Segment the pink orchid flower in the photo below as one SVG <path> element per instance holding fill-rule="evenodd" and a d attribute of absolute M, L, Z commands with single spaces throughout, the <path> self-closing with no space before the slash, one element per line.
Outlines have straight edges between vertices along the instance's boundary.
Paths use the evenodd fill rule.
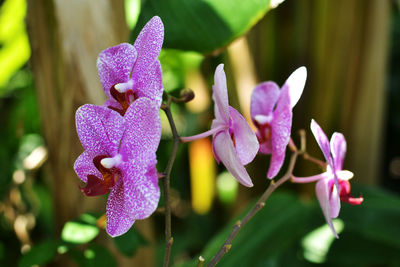
<path fill-rule="evenodd" d="M 124 43 L 108 48 L 100 53 L 97 61 L 97 65 L 100 81 L 108 98 L 104 105 L 124 115 L 130 104 L 136 99 L 140 97 L 146 97 L 155 101 L 160 105 L 161 104 L 163 91 L 161 65 L 157 58 L 160 52 L 163 43 L 164 33 L 164 27 L 160 18 L 155 16 L 146 24 L 138 36 L 134 44 Z"/>
<path fill-rule="evenodd" d="M 259 152 L 265 154 L 271 154 L 271 159 L 267 177 L 271 179 L 276 176 L 281 168 L 284 161 L 286 148 L 290 139 L 292 120 L 292 110 L 298 101 L 303 91 L 307 75 L 306 67 L 300 67 L 291 74 L 280 91 L 278 84 L 270 81 L 261 83 L 255 87 L 251 97 L 251 116 L 254 124 L 257 128 L 257 137 L 260 144 L 260 148 Z"/>
<path fill-rule="evenodd" d="M 310 177 L 293 177 L 293 182 L 300 183 L 305 183 L 317 181 L 316 186 L 316 194 L 325 218 L 336 238 L 339 238 L 331 220 L 338 217 L 340 210 L 340 201 L 348 203 L 352 205 L 360 205 L 363 201 L 363 197 L 353 198 L 350 193 L 351 189 L 349 180 L 353 177 L 353 173 L 346 170 L 342 170 L 344 160 L 346 152 L 346 142 L 344 136 L 340 133 L 334 133 L 331 138 L 330 144 L 327 137 L 319 125 L 313 120 L 311 122 L 311 129 L 316 140 L 323 153 L 328 164 L 326 172 Z"/>
<path fill-rule="evenodd" d="M 252 161 L 258 152 L 259 146 L 256 136 L 242 115 L 233 107 L 229 106 L 226 79 L 225 73 L 223 69 L 223 63 L 216 68 L 214 79 L 213 94 L 215 119 L 213 121 L 210 130 L 204 133 L 189 137 L 181 137 L 182 142 L 187 142 L 213 135 L 213 152 L 218 163 L 222 162 L 230 173 L 243 185 L 249 187 L 254 186 L 244 166 Z"/>
<path fill-rule="evenodd" d="M 161 135 L 161 128 L 158 108 L 158 104 L 147 98 L 143 97 L 135 101 L 127 110 L 124 117 L 120 116 L 117 112 L 109 108 L 87 104 L 80 107 L 76 113 L 76 127 L 79 138 L 85 151 L 75 160 L 74 169 L 78 176 L 87 185 L 80 190 L 87 196 L 97 196 L 109 193 L 106 210 L 107 222 L 107 233 L 113 237 L 121 235 L 128 231 L 136 219 L 145 219 L 154 212 L 158 204 L 160 193 L 156 168 L 156 153 Z"/>

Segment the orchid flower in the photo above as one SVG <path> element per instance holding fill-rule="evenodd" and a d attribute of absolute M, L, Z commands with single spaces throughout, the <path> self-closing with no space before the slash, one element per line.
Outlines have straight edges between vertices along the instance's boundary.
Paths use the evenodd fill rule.
<path fill-rule="evenodd" d="M 104 105 L 124 115 L 130 104 L 136 99 L 140 97 L 147 97 L 157 102 L 159 106 L 161 105 L 163 89 L 161 65 L 157 58 L 160 52 L 162 46 L 164 34 L 164 27 L 160 18 L 155 16 L 146 24 L 138 36 L 134 44 L 123 43 L 109 48 L 101 52 L 97 60 L 97 67 L 101 83 L 108 98 Z"/>
<path fill-rule="evenodd" d="M 340 201 L 342 201 L 354 205 L 360 205 L 363 201 L 363 197 L 354 198 L 350 193 L 350 189 L 351 189 L 349 180 L 353 177 L 352 171 L 342 170 L 344 160 L 346 152 L 346 141 L 344 137 L 341 133 L 334 133 L 331 138 L 330 144 L 327 137 L 319 125 L 313 120 L 311 122 L 311 129 L 316 140 L 323 153 L 328 165 L 326 172 L 310 177 L 293 177 L 293 182 L 300 183 L 305 183 L 317 181 L 316 186 L 316 194 L 325 218 L 336 238 L 338 237 L 332 222 L 332 218 L 338 217 L 340 209 Z"/>
<path fill-rule="evenodd" d="M 144 97 L 137 100 L 128 108 L 124 117 L 120 116 L 116 111 L 108 108 L 88 104 L 80 107 L 76 113 L 76 125 L 79 138 L 85 151 L 79 156 L 74 165 L 75 170 L 78 176 L 87 185 L 80 190 L 87 196 L 95 196 L 109 193 L 106 210 L 108 234 L 114 237 L 122 234 L 129 230 L 136 219 L 144 219 L 151 215 L 157 207 L 160 194 L 156 169 L 156 153 L 161 135 L 161 127 L 157 103 Z"/>
<path fill-rule="evenodd" d="M 255 87 L 251 97 L 251 116 L 254 124 L 257 128 L 257 137 L 260 144 L 260 148 L 259 152 L 265 154 L 271 154 L 271 161 L 267 176 L 270 179 L 276 176 L 281 168 L 284 161 L 286 148 L 290 139 L 292 120 L 292 110 L 298 101 L 302 93 L 307 75 L 306 67 L 300 67 L 291 74 L 280 91 L 278 84 L 270 81 L 261 83 Z"/>
<path fill-rule="evenodd" d="M 254 186 L 244 166 L 252 161 L 257 153 L 259 146 L 256 136 L 242 115 L 235 109 L 229 105 L 228 100 L 226 78 L 222 63 L 216 69 L 214 79 L 213 94 L 215 119 L 213 121 L 210 130 L 201 134 L 189 137 L 181 137 L 182 142 L 187 142 L 213 135 L 213 149 L 214 155 L 218 163 L 222 162 L 231 174 L 243 185 L 249 187 Z"/>

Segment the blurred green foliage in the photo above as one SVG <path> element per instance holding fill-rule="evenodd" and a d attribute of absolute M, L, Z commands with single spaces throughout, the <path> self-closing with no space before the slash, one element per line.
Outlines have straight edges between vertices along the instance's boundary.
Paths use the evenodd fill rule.
<path fill-rule="evenodd" d="M 26 0 L 7 0 L 1 5 L 0 12 L 0 70 L 1 68 L 0 77 L 0 97 L 10 87 L 5 87 L 10 77 L 27 62 L 30 56 L 30 48 L 27 33 L 26 33 L 24 20 L 26 12 L 27 6 Z"/>

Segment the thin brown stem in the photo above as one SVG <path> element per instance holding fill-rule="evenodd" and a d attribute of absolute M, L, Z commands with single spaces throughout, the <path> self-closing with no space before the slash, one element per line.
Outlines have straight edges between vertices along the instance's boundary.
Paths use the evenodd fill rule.
<path fill-rule="evenodd" d="M 266 190 L 260 198 L 248 213 L 244 216 L 242 220 L 238 221 L 234 226 L 223 245 L 217 253 L 211 260 L 207 266 L 211 267 L 216 265 L 219 261 L 230 249 L 232 245 L 231 243 L 243 226 L 245 226 L 255 214 L 259 212 L 265 205 L 265 202 L 276 189 L 291 178 L 293 171 L 298 155 L 302 153 L 302 151 L 296 151 L 292 153 L 288 169 L 284 176 L 283 176 L 276 182 L 272 181 Z M 303 143 L 302 146 L 303 149 Z"/>
<path fill-rule="evenodd" d="M 163 180 L 165 213 L 165 247 L 164 262 L 163 266 L 165 267 L 169 266 L 169 263 L 173 240 L 171 232 L 171 217 L 170 194 L 170 176 L 171 172 L 176 156 L 180 142 L 180 138 L 177 131 L 172 115 L 170 108 L 171 101 L 171 97 L 168 96 L 167 103 L 162 105 L 161 109 L 162 108 L 166 114 L 170 125 L 173 137 L 173 145 L 170 157 L 164 172 Z"/>

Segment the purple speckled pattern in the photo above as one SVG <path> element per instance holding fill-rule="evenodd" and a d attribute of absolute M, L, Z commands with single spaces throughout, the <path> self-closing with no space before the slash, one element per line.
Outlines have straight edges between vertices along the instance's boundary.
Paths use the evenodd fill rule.
<path fill-rule="evenodd" d="M 129 80 L 132 69 L 137 57 L 137 53 L 133 45 L 127 43 L 123 43 L 106 49 L 99 54 L 97 61 L 97 65 L 100 81 L 107 96 L 109 98 L 111 97 L 110 92 L 110 88 L 114 85 L 118 83 L 123 83 Z"/>
<path fill-rule="evenodd" d="M 124 117 L 127 123 L 125 132 L 121 142 L 120 152 L 124 158 L 132 158 L 134 159 L 151 157 L 157 150 L 161 136 L 161 124 L 157 104 L 153 101 L 147 98 L 139 98 L 129 107 Z"/>
<path fill-rule="evenodd" d="M 222 162 L 229 172 L 243 185 L 249 187 L 253 186 L 251 179 L 243 165 L 247 164 L 253 160 L 259 148 L 257 138 L 246 121 L 240 113 L 229 105 L 228 98 L 225 72 L 224 72 L 222 63 L 217 68 L 215 74 L 215 83 L 213 87 L 213 97 L 215 104 L 214 108 L 215 114 L 215 119 L 213 120 L 211 128 L 215 129 L 219 127 L 221 130 L 216 132 L 213 137 L 213 149 L 215 157 L 218 162 Z"/>
<path fill-rule="evenodd" d="M 161 65 L 159 60 L 155 60 L 151 66 L 147 70 L 145 75 L 140 75 L 137 80 L 135 86 L 137 89 L 137 95 L 140 97 L 146 97 L 153 100 L 157 102 L 159 107 L 161 104 L 163 91 L 162 76 L 162 72 Z"/>
<path fill-rule="evenodd" d="M 271 159 L 269 169 L 266 176 L 270 179 L 274 178 L 279 173 L 284 161 L 286 148 L 289 142 L 290 138 L 292 119 L 292 109 L 300 97 L 304 88 L 307 73 L 305 67 L 300 67 L 291 74 L 281 89 L 273 82 L 264 82 L 256 86 L 251 97 L 251 117 L 257 128 L 257 136 L 259 136 L 260 148 L 259 152 L 265 154 L 271 154 Z M 260 118 L 264 120 L 260 122 Z"/>
<path fill-rule="evenodd" d="M 142 30 L 139 34 L 134 44 L 134 47 L 138 53 L 138 57 L 135 63 L 133 70 L 132 76 L 134 80 L 138 80 L 138 77 L 144 73 L 146 73 L 148 69 L 154 62 L 157 58 L 160 52 L 163 43 L 164 35 L 164 28 L 163 24 L 161 20 L 158 16 L 155 16 L 144 26 Z"/>
<path fill-rule="evenodd" d="M 82 181 L 86 183 L 87 181 L 87 176 L 90 175 L 94 175 L 97 177 L 102 178 L 102 175 L 94 165 L 93 162 L 93 158 L 98 155 L 88 152 L 89 151 L 84 151 L 77 159 L 74 164 L 74 168 L 78 176 Z"/>
<path fill-rule="evenodd" d="M 124 123 L 125 119 L 116 112 L 110 109 L 99 106 L 87 104 L 79 108 L 76 113 L 76 127 L 78 135 L 84 149 L 89 152 L 99 155 L 103 154 L 110 155 L 116 154 L 122 136 L 124 131 Z"/>
<path fill-rule="evenodd" d="M 125 206 L 125 202 L 124 181 L 120 179 L 116 184 L 111 190 L 108 199 L 106 209 L 106 215 L 107 219 L 106 230 L 110 236 L 115 237 L 123 234 L 127 232 L 131 227 L 135 221 L 135 217 L 131 213 Z"/>
<path fill-rule="evenodd" d="M 116 164 L 113 168 L 117 168 L 120 172 L 115 185 L 111 188 L 107 204 L 107 232 L 113 237 L 125 233 L 132 225 L 136 219 L 144 219 L 151 215 L 157 207 L 160 195 L 156 167 L 156 153 L 161 135 L 161 127 L 158 107 L 158 103 L 145 97 L 136 100 L 129 107 L 124 117 L 109 108 L 92 105 L 85 105 L 78 109 L 76 116 L 76 120 L 78 135 L 85 150 L 78 158 L 74 165 L 75 171 L 82 181 L 87 182 L 87 175 L 94 175 L 99 178 L 104 178 L 92 161 L 96 156 L 105 155 L 112 158 L 118 155 L 122 155 L 122 161 Z"/>

